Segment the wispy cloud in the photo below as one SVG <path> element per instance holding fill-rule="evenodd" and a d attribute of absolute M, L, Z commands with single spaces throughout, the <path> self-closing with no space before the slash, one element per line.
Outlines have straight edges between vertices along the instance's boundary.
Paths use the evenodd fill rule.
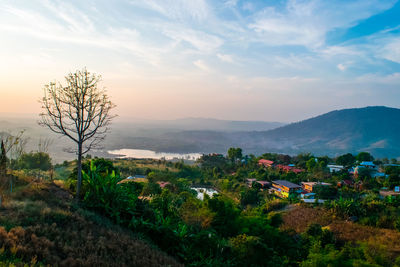
<path fill-rule="evenodd" d="M 351 0 L 347 1 L 301 0 L 268 1 L 234 0 L 215 1 L 205 0 L 137 0 L 93 1 L 5 0 L 0 2 L 0 55 L 2 59 L 0 66 L 4 76 L 11 64 L 14 69 L 24 68 L 38 70 L 40 65 L 47 66 L 50 72 L 58 68 L 60 73 L 77 65 L 90 64 L 103 70 L 105 76 L 116 82 L 117 88 L 125 81 L 124 89 L 138 85 L 143 91 L 153 89 L 152 93 L 161 91 L 165 86 L 177 94 L 187 88 L 186 94 L 190 95 L 190 88 L 213 88 L 201 93 L 205 100 L 209 99 L 207 93 L 220 97 L 228 96 L 247 107 L 253 106 L 249 101 L 260 104 L 266 101 L 271 104 L 290 100 L 292 104 L 315 106 L 312 101 L 317 99 L 321 103 L 325 96 L 344 104 L 350 96 L 366 97 L 366 90 L 371 95 L 383 88 L 391 88 L 386 98 L 389 102 L 400 96 L 394 89 L 400 70 L 400 25 L 385 26 L 385 22 L 373 32 L 369 28 L 362 35 L 350 38 L 345 34 L 368 19 L 389 9 L 395 4 L 396 0 Z M 337 37 L 333 43 L 328 38 L 335 33 Z M 256 97 L 250 96 L 256 92 Z"/>
<path fill-rule="evenodd" d="M 229 63 L 233 63 L 233 61 L 234 63 L 233 56 L 228 54 L 224 54 L 218 53 L 217 56 L 221 61 Z"/>
<path fill-rule="evenodd" d="M 206 1 L 202 0 L 189 0 L 191 1 L 183 0 L 145 0 L 143 1 L 131 1 L 131 5 L 146 7 L 163 15 L 170 19 L 184 21 L 188 19 L 198 21 L 198 22 L 203 21 L 208 18 L 210 13 L 210 9 Z"/>
<path fill-rule="evenodd" d="M 209 72 L 211 71 L 211 69 L 203 60 L 199 59 L 195 61 L 193 61 L 193 64 L 200 69 L 204 71 Z"/>
<path fill-rule="evenodd" d="M 358 21 L 369 17 L 393 6 L 396 1 L 361 0 L 357 1 L 324 1 L 320 0 L 308 1 L 303 1 L 289 0 L 283 10 L 279 10 L 273 7 L 268 7 L 257 13 L 254 18 L 253 22 L 249 24 L 249 28 L 257 32 L 264 43 L 271 45 L 300 45 L 312 48 L 318 48 L 325 44 L 325 38 L 327 33 L 333 29 L 349 27 L 353 25 Z"/>
<path fill-rule="evenodd" d="M 395 38 L 386 39 L 386 44 L 380 49 L 379 54 L 379 55 L 385 59 L 398 63 L 400 63 L 400 37 L 393 37 Z"/>
<path fill-rule="evenodd" d="M 184 42 L 191 45 L 192 47 L 196 49 L 200 52 L 208 53 L 213 51 L 222 46 L 223 40 L 217 36 L 198 31 L 181 27 L 174 28 L 168 28 L 164 29 L 163 33 L 170 38 L 178 42 Z"/>

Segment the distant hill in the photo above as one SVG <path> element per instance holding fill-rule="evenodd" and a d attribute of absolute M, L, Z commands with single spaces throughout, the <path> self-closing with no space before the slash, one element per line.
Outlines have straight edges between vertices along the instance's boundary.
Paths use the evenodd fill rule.
<path fill-rule="evenodd" d="M 224 120 L 209 118 L 180 118 L 182 119 L 168 120 L 136 120 L 138 119 L 114 121 L 113 128 L 117 129 L 122 127 L 124 129 L 135 130 L 142 129 L 151 130 L 156 129 L 174 131 L 190 131 L 194 130 L 205 131 L 228 131 L 226 132 L 235 131 L 265 131 L 280 127 L 286 124 L 279 122 L 255 121 L 246 121 Z"/>
<path fill-rule="evenodd" d="M 203 130 L 226 131 L 265 131 L 273 129 L 280 127 L 284 125 L 284 123 L 277 122 L 255 121 L 243 121 L 223 120 L 208 118 L 184 118 L 171 121 L 168 121 L 170 125 L 175 125 L 186 128 L 189 130 Z"/>
<path fill-rule="evenodd" d="M 400 109 L 378 106 L 372 107 L 358 108 L 337 110 L 309 119 L 264 132 L 250 133 L 249 136 L 252 146 L 246 146 L 250 150 L 259 150 L 258 148 L 266 147 L 280 151 L 289 151 L 296 152 L 307 151 L 319 154 L 328 154 L 333 155 L 348 152 L 356 153 L 362 151 L 368 151 L 376 156 L 383 157 L 396 157 L 400 156 Z"/>
<path fill-rule="evenodd" d="M 191 118 L 163 121 L 116 121 L 112 126 L 112 130 L 104 143 L 104 151 L 91 151 L 91 155 L 107 156 L 106 150 L 126 148 L 146 149 L 161 152 L 186 153 L 194 152 L 205 153 L 225 153 L 229 147 L 242 147 L 245 153 L 252 153 L 258 155 L 267 152 L 275 152 L 291 154 L 296 154 L 302 152 L 309 152 L 319 155 L 328 155 L 333 156 L 348 152 L 357 153 L 361 151 L 369 151 L 376 157 L 400 157 L 400 109 L 379 106 L 371 107 L 336 110 L 316 117 L 282 126 L 282 123 L 257 121 L 230 121 L 200 118 Z M 38 126 L 35 120 L 30 120 L 0 118 L 0 129 L 16 131 L 21 128 L 26 129 L 26 135 L 30 139 L 26 150 L 36 149 L 39 138 L 49 137 L 57 141 L 59 137 L 47 130 Z M 73 145 L 64 137 L 58 142 L 53 142 L 49 150 L 55 162 L 73 158 L 75 155 L 63 152 L 63 148 Z"/>
<path fill-rule="evenodd" d="M 103 144 L 105 150 L 89 152 L 95 156 L 110 156 L 105 151 L 110 149 L 131 148 L 135 148 L 148 149 L 163 152 L 177 152 L 198 151 L 205 152 L 220 151 L 224 149 L 227 144 L 219 141 L 213 142 L 206 146 L 205 141 L 209 139 L 214 140 L 217 135 L 221 140 L 225 140 L 226 133 L 248 131 L 263 131 L 272 129 L 285 125 L 282 123 L 276 122 L 254 121 L 238 121 L 222 120 L 206 118 L 186 118 L 174 120 L 141 120 L 135 119 L 129 120 L 122 118 L 113 122 L 111 126 L 111 130 Z M 24 129 L 24 137 L 28 139 L 25 149 L 26 151 L 37 150 L 38 146 L 39 140 L 47 138 L 53 140 L 48 151 L 51 155 L 54 162 L 61 162 L 75 158 L 75 154 L 67 153 L 64 148 L 76 147 L 69 139 L 55 134 L 46 128 L 41 127 L 37 124 L 38 116 L 28 115 L 0 114 L 0 132 L 10 132 L 15 134 Z M 189 132 L 196 133 L 194 138 Z"/>
<path fill-rule="evenodd" d="M 143 137 L 139 140 L 134 138 L 130 144 L 132 148 L 142 148 L 168 152 L 200 152 L 204 153 L 215 152 L 225 153 L 228 148 L 233 146 L 243 148 L 246 153 L 261 154 L 267 152 L 276 152 L 294 154 L 301 152 L 310 152 L 320 155 L 328 155 L 333 156 L 348 152 L 357 153 L 361 151 L 368 151 L 377 157 L 400 157 L 400 109 L 377 106 L 371 107 L 337 110 L 312 118 L 267 131 L 231 132 L 227 133 L 215 131 L 186 131 L 160 134 L 157 138 L 149 137 Z"/>

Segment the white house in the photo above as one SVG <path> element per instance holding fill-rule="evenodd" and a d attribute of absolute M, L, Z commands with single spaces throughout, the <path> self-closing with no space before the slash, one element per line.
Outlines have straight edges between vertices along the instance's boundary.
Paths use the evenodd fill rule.
<path fill-rule="evenodd" d="M 344 166 L 340 165 L 327 165 L 327 166 L 329 169 L 331 173 L 336 172 L 338 172 L 344 169 Z"/>

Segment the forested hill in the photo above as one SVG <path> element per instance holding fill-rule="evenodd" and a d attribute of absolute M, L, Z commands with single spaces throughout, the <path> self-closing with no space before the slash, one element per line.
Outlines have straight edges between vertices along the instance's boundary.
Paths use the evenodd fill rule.
<path fill-rule="evenodd" d="M 147 149 L 162 152 L 185 153 L 189 152 L 210 153 L 225 153 L 229 147 L 241 147 L 247 154 L 252 153 L 258 155 L 267 152 L 276 152 L 290 154 L 296 154 L 302 152 L 309 152 L 319 155 L 326 155 L 333 156 L 348 152 L 357 153 L 361 151 L 368 151 L 376 157 L 400 157 L 400 109 L 379 106 L 371 107 L 337 110 L 312 118 L 280 127 L 279 123 L 226 121 L 207 119 L 187 119 L 159 122 L 116 122 L 104 145 L 106 150 L 125 148 Z M 29 122 L 14 120 L 14 124 L 0 121 L 1 129 L 9 129 L 14 133 L 22 129 L 26 129 L 25 135 L 29 137 L 28 151 L 35 148 L 39 138 L 48 136 L 55 139 L 55 136 L 45 129 L 38 127 L 34 121 Z M 54 142 L 50 149 L 53 158 L 64 160 L 67 155 L 61 155 L 62 148 L 68 146 L 63 142 Z M 272 126 L 279 127 L 271 130 L 265 130 Z"/>
<path fill-rule="evenodd" d="M 180 147 L 179 153 L 182 147 L 190 148 L 190 152 L 223 152 L 233 146 L 243 148 L 246 153 L 261 154 L 267 152 L 276 152 L 292 154 L 303 152 L 309 152 L 322 155 L 336 155 L 349 152 L 356 153 L 362 151 L 367 151 L 378 157 L 400 157 L 400 109 L 379 106 L 337 110 L 312 118 L 267 131 L 259 131 L 228 133 L 213 131 L 187 131 L 171 134 L 162 135 L 163 144 L 169 144 L 165 149 L 172 152 L 171 145 L 179 141 Z M 150 142 L 155 150 L 164 151 L 164 146 L 155 139 Z"/>
<path fill-rule="evenodd" d="M 368 151 L 378 156 L 400 156 L 400 141 L 399 137 L 400 127 L 400 109 L 377 106 L 373 107 L 358 108 L 333 111 L 310 119 L 295 123 L 262 133 L 256 134 L 255 137 L 269 140 L 272 143 L 276 143 L 276 148 L 290 148 L 297 151 L 310 151 L 316 153 L 328 153 L 333 154 L 348 151 L 356 152 L 359 151 Z"/>

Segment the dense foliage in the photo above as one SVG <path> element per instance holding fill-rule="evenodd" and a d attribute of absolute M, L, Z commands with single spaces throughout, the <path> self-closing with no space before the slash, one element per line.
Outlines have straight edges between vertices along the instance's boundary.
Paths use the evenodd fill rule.
<path fill-rule="evenodd" d="M 399 262 L 400 243 L 396 241 L 400 238 L 400 198 L 390 196 L 382 197 L 379 192 L 384 186 L 386 191 L 398 186 L 400 181 L 400 167 L 394 159 L 389 165 L 387 158 L 374 161 L 387 176 L 373 177 L 373 170 L 362 167 L 356 175 L 349 172 L 350 167 L 373 158 L 369 153 L 361 153 L 357 155 L 345 154 L 336 158 L 320 157 L 307 153 L 294 156 L 266 153 L 259 157 L 252 155 L 243 155 L 240 148 L 231 148 L 226 156 L 219 154 L 204 155 L 195 163 L 188 164 L 183 161 L 147 160 L 132 160 L 126 159 L 112 160 L 86 158 L 83 164 L 83 184 L 81 194 L 81 208 L 95 212 L 99 216 L 104 216 L 130 233 L 135 233 L 186 265 L 191 266 L 382 266 L 392 266 Z M 264 185 L 275 180 L 285 180 L 295 183 L 314 181 L 330 182 L 329 186 L 316 186 L 313 191 L 318 199 L 326 200 L 323 204 L 312 203 L 307 207 L 297 197 L 280 199 Z M 65 162 L 54 167 L 56 175 L 66 178 L 64 185 L 73 192 L 76 173 L 76 162 Z M 372 230 L 382 231 L 389 239 L 367 239 L 360 233 L 365 232 L 380 233 Z M 343 170 L 330 172 L 328 164 L 344 165 Z M 275 166 L 266 166 L 259 163 L 260 159 L 274 161 Z M 7 231 L 13 228 L 3 221 L 5 239 L 9 235 Z M 205 193 L 208 189 L 218 191 L 211 197 Z M 144 174 L 146 178 L 131 178 Z M 364 235 L 372 238 L 374 234 Z"/>

